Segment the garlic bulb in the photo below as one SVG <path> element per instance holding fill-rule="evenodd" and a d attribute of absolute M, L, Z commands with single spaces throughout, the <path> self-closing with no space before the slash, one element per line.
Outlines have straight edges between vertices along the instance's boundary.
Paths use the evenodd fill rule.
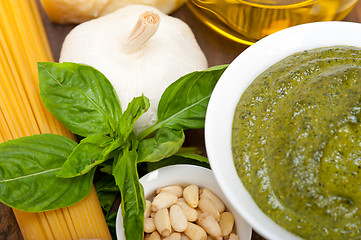
<path fill-rule="evenodd" d="M 133 98 L 143 94 L 150 99 L 150 109 L 135 123 L 134 130 L 136 134 L 157 122 L 157 109 L 159 100 L 166 87 L 183 75 L 193 71 L 207 69 L 207 61 L 190 28 L 181 20 L 167 15 L 152 7 L 141 5 L 130 5 L 106 16 L 83 23 L 74 28 L 65 38 L 60 55 L 60 62 L 71 62 L 87 64 L 97 69 L 107 77 L 115 89 L 119 97 L 122 109 L 125 110 L 128 104 Z"/>
<path fill-rule="evenodd" d="M 124 7 L 131 4 L 139 4 L 146 5 L 154 7 L 163 12 L 167 14 L 171 13 L 183 5 L 184 1 L 185 0 L 109 0 L 108 5 L 107 3 L 101 11 L 99 15 L 103 16 L 109 13 L 113 12 L 117 9 Z"/>
<path fill-rule="evenodd" d="M 53 22 L 62 23 L 79 23 L 93 19 L 110 13 L 115 11 L 120 8 L 133 4 L 142 4 L 152 6 L 167 14 L 171 13 L 184 4 L 184 0 L 84 0 L 40 0 L 43 7 L 45 11 L 49 17 Z"/>

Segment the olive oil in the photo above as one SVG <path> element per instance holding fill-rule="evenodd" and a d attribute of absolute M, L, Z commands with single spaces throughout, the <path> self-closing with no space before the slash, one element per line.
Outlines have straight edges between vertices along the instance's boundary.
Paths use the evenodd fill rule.
<path fill-rule="evenodd" d="M 256 41 L 268 35 L 291 26 L 312 22 L 321 21 L 341 20 L 351 11 L 357 0 L 260 0 L 188 0 L 187 5 L 196 16 L 216 31 L 238 42 L 250 45 Z"/>

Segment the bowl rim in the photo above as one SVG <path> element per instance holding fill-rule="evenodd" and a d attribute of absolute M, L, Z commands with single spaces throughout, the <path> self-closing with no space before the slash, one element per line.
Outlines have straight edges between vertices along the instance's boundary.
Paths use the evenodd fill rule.
<path fill-rule="evenodd" d="M 236 210 L 252 227 L 259 234 L 268 239 L 288 239 L 301 239 L 278 225 L 262 212 L 255 203 L 250 195 L 244 187 L 238 176 L 233 164 L 233 160 L 231 148 L 231 134 L 234 111 L 237 104 L 242 94 L 255 78 L 270 66 L 293 53 L 308 49 L 330 46 L 341 45 L 348 45 L 361 47 L 361 41 L 356 41 L 361 38 L 361 23 L 334 21 L 324 22 L 308 23 L 288 28 L 267 36 L 246 49 L 233 61 L 225 71 L 219 80 L 211 96 L 206 114 L 205 129 L 205 145 L 210 164 L 216 179 L 222 190 Z M 242 77 L 242 81 L 237 80 Z M 239 191 L 234 191 L 234 189 L 239 189 Z"/>
<path fill-rule="evenodd" d="M 144 194 L 146 199 L 155 193 L 155 190 L 160 187 L 176 184 L 184 185 L 195 184 L 201 187 L 205 187 L 206 186 L 218 196 L 232 213 L 236 220 L 237 233 L 242 233 L 243 240 L 250 240 L 252 235 L 252 229 L 246 221 L 239 215 L 237 213 L 234 208 L 230 205 L 226 196 L 219 196 L 219 194 L 223 194 L 213 174 L 212 170 L 201 166 L 186 164 L 176 164 L 174 165 L 166 166 L 152 171 L 142 176 L 139 180 L 144 189 Z M 116 235 L 118 240 L 124 240 L 124 233 L 121 207 L 119 206 L 116 219 Z M 163 181 L 166 177 L 168 181 Z"/>

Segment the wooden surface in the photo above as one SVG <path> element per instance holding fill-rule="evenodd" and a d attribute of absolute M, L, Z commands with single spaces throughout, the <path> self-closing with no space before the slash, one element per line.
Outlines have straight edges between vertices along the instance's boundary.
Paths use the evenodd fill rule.
<path fill-rule="evenodd" d="M 190 26 L 193 31 L 200 46 L 204 52 L 208 60 L 209 66 L 229 63 L 249 46 L 247 46 L 231 41 L 216 33 L 210 29 L 193 16 L 186 6 L 184 6 L 172 15 L 183 20 Z M 40 9 L 44 23 L 54 56 L 55 61 L 58 60 L 62 42 L 67 34 L 75 25 L 62 25 L 51 23 L 40 7 Z M 0 203 L 0 240 L 18 240 L 22 239 L 20 231 L 17 225 L 16 220 L 10 208 Z M 189 145 L 203 145 L 203 131 L 194 131 L 189 134 L 186 140 Z M 344 21 L 361 22 L 361 1 L 359 1 L 356 6 Z M 263 238 L 254 232 L 251 240 L 259 240 Z"/>

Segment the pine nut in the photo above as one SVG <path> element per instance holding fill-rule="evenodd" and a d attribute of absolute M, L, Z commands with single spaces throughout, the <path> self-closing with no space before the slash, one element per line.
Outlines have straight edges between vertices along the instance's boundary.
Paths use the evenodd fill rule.
<path fill-rule="evenodd" d="M 188 236 L 183 233 L 181 233 L 181 240 L 191 240 L 187 237 Z"/>
<path fill-rule="evenodd" d="M 216 220 L 217 221 L 221 220 L 220 219 L 220 215 L 218 211 L 218 210 L 213 202 L 209 198 L 205 197 L 200 199 L 198 207 L 203 212 L 207 212 L 211 213 Z"/>
<path fill-rule="evenodd" d="M 238 236 L 236 234 L 232 233 L 231 232 L 229 239 L 230 240 L 238 240 Z"/>
<path fill-rule="evenodd" d="M 183 211 L 188 221 L 191 222 L 196 221 L 198 218 L 198 213 L 196 209 L 190 207 L 186 202 L 178 201 L 177 203 Z"/>
<path fill-rule="evenodd" d="M 149 233 L 151 233 L 156 230 L 155 223 L 154 224 L 154 219 L 152 218 L 144 218 L 144 232 Z"/>
<path fill-rule="evenodd" d="M 161 236 L 166 237 L 170 235 L 171 231 L 171 226 L 168 209 L 167 208 L 163 208 L 159 210 L 158 210 L 155 215 L 154 218 L 155 227 L 160 234 Z"/>
<path fill-rule="evenodd" d="M 193 223 L 188 222 L 188 226 L 184 233 L 191 239 L 189 240 L 207 240 L 207 234 L 205 230 L 201 227 Z"/>
<path fill-rule="evenodd" d="M 180 232 L 184 232 L 187 227 L 187 219 L 185 214 L 179 205 L 175 204 L 170 207 L 170 217 L 171 225 L 175 231 Z"/>
<path fill-rule="evenodd" d="M 216 220 L 210 213 L 206 212 L 207 213 L 202 213 L 200 214 L 197 222 L 211 237 L 217 240 L 221 240 L 223 239 L 221 229 L 217 221 Z"/>
<path fill-rule="evenodd" d="M 229 235 L 231 233 L 234 226 L 234 216 L 229 212 L 223 212 L 222 214 L 221 212 L 219 224 L 222 232 L 222 235 L 225 236 Z"/>
<path fill-rule="evenodd" d="M 181 240 L 181 233 L 175 232 L 173 233 L 169 236 L 163 239 L 164 240 Z"/>
<path fill-rule="evenodd" d="M 199 190 L 198 186 L 192 184 L 192 185 L 187 186 L 183 191 L 183 197 L 190 207 L 195 208 L 198 206 L 199 196 Z"/>
<path fill-rule="evenodd" d="M 156 192 L 158 194 L 162 192 L 167 192 L 175 194 L 178 198 L 182 197 L 183 192 L 183 188 L 181 186 L 177 185 L 170 185 L 172 186 L 168 186 L 160 188 L 157 189 Z"/>
<path fill-rule="evenodd" d="M 154 231 L 154 232 L 150 234 L 149 240 L 161 240 L 161 238 L 160 234 L 156 231 Z"/>
<path fill-rule="evenodd" d="M 153 202 L 146 200 L 146 206 L 144 214 L 144 240 L 197 240 L 238 240 L 236 233 L 234 216 L 229 212 L 225 211 L 225 205 L 213 192 L 206 188 L 201 189 L 192 183 L 183 189 L 181 185 L 174 185 L 158 188 L 156 191 L 157 195 L 153 198 Z"/>
<path fill-rule="evenodd" d="M 178 198 L 176 195 L 168 192 L 163 192 L 159 194 L 154 197 L 151 207 L 152 212 L 153 211 L 157 211 L 162 208 L 167 208 L 177 202 Z"/>
<path fill-rule="evenodd" d="M 200 198 L 207 197 L 212 200 L 215 205 L 217 208 L 219 213 L 221 213 L 225 211 L 225 206 L 224 204 L 213 192 L 206 188 L 203 188 L 200 193 Z"/>
<path fill-rule="evenodd" d="M 146 218 L 150 217 L 151 209 L 151 205 L 152 203 L 148 200 L 146 200 L 146 208 L 144 214 L 144 218 Z"/>

